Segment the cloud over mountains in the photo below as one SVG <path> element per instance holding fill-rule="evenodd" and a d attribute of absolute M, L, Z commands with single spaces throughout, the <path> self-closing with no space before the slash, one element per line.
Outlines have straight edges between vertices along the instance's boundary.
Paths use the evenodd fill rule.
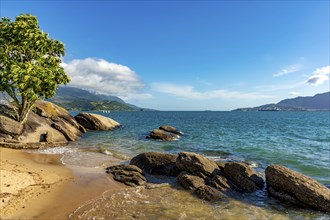
<path fill-rule="evenodd" d="M 84 59 L 75 59 L 67 63 L 63 63 L 62 65 L 66 72 L 71 78 L 70 86 L 82 88 L 96 91 L 102 93 L 118 96 L 124 100 L 135 99 L 141 99 L 148 98 L 152 95 L 148 94 L 144 94 L 142 90 L 145 86 L 143 82 L 135 72 L 128 67 L 123 65 L 109 62 L 103 59 L 91 58 Z"/>
<path fill-rule="evenodd" d="M 324 66 L 326 67 L 319 68 L 314 71 L 312 75 L 312 76 L 309 77 L 307 81 L 308 83 L 314 86 L 317 86 L 323 84 L 324 82 L 329 80 L 330 68 L 330 66 Z"/>

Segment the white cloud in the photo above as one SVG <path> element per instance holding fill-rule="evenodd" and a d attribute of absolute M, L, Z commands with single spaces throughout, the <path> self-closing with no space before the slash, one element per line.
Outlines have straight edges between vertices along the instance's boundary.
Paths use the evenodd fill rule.
<path fill-rule="evenodd" d="M 301 64 L 295 64 L 288 66 L 282 69 L 282 70 L 275 74 L 273 74 L 273 77 L 277 77 L 285 75 L 296 72 L 300 70 L 301 70 L 302 66 Z"/>
<path fill-rule="evenodd" d="M 312 85 L 315 86 L 317 86 L 323 84 L 324 82 L 329 80 L 329 76 L 328 76 L 330 73 L 330 66 L 324 66 L 326 67 L 319 68 L 314 71 L 312 75 L 308 78 L 307 82 Z"/>
<path fill-rule="evenodd" d="M 93 90 L 100 93 L 108 94 L 118 96 L 124 100 L 135 99 L 141 99 L 150 98 L 152 94 L 146 94 L 142 93 L 142 89 L 144 88 L 144 84 L 136 73 L 128 67 L 123 65 L 118 64 L 109 62 L 103 59 L 91 58 L 88 58 L 80 60 L 76 59 L 71 61 L 67 63 L 63 63 L 62 65 L 66 72 L 71 78 L 70 86 Z"/>
<path fill-rule="evenodd" d="M 187 85 L 179 85 L 168 83 L 153 83 L 151 86 L 153 90 L 159 92 L 169 94 L 173 96 L 189 99 L 197 100 L 218 99 L 255 99 L 274 98 L 274 96 L 264 95 L 257 93 L 243 93 L 235 91 L 221 90 L 213 90 L 204 92 L 200 92 L 195 90 L 194 87 Z"/>

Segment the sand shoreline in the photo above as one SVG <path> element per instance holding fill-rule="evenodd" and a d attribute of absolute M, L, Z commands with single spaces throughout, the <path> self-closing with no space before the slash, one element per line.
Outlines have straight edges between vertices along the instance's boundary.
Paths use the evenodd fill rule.
<path fill-rule="evenodd" d="M 4 148 L 0 148 L 1 169 L 0 190 L 0 207 L 1 211 L 0 218 L 3 219 L 67 219 L 69 214 L 81 205 L 90 200 L 102 195 L 104 191 L 111 189 L 115 191 L 126 187 L 114 181 L 105 174 L 103 168 L 89 168 L 70 166 L 64 166 L 60 160 L 61 155 L 57 155 L 30 153 L 18 150 Z"/>

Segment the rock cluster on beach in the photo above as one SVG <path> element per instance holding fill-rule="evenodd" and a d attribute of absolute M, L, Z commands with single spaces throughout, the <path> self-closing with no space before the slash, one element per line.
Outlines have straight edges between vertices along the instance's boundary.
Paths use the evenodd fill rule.
<path fill-rule="evenodd" d="M 131 186 L 146 185 L 149 175 L 175 177 L 180 186 L 201 198 L 210 201 L 225 200 L 235 193 L 252 193 L 266 188 L 269 196 L 301 206 L 323 211 L 330 212 L 330 190 L 326 187 L 311 178 L 282 166 L 276 165 L 271 165 L 265 170 L 267 186 L 261 176 L 247 164 L 243 162 L 224 162 L 218 163 L 203 156 L 192 152 L 180 152 L 178 155 L 155 152 L 146 152 L 138 155 L 131 159 L 130 165 L 120 165 L 107 168 L 107 172 L 113 174 L 114 179 Z"/>
<path fill-rule="evenodd" d="M 181 136 L 183 133 L 175 128 L 175 127 L 168 125 L 165 125 L 161 126 L 157 129 L 155 129 L 152 131 L 150 133 L 146 138 L 148 138 L 158 140 L 169 141 L 178 140 Z"/>
<path fill-rule="evenodd" d="M 51 146 L 62 145 L 70 141 L 76 141 L 87 130 L 111 130 L 119 126 L 119 123 L 107 117 L 95 114 L 81 113 L 74 118 L 68 111 L 50 102 L 40 100 L 35 103 L 35 108 L 30 113 L 24 125 L 14 120 L 9 116 L 4 114 L 0 114 L 0 146 L 15 148 L 39 148 L 45 146 Z"/>

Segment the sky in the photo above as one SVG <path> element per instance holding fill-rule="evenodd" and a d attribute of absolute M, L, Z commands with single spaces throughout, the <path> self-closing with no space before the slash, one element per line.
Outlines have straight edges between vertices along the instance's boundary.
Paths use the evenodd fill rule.
<path fill-rule="evenodd" d="M 46 1 L 28 0 L 21 1 L 9 0 L 0 0 L 0 16 L 13 19 L 21 13 L 29 13 L 38 17 L 40 28 L 53 38 L 62 41 L 66 48 L 66 54 L 63 58 L 63 67 L 72 80 L 69 85 L 119 97 L 130 103 L 141 107 L 162 110 L 230 110 L 242 107 L 251 107 L 271 103 L 276 103 L 283 99 L 301 96 L 309 96 L 329 91 L 330 56 L 329 33 L 330 28 L 329 1 L 164 1 L 50 0 Z"/>

